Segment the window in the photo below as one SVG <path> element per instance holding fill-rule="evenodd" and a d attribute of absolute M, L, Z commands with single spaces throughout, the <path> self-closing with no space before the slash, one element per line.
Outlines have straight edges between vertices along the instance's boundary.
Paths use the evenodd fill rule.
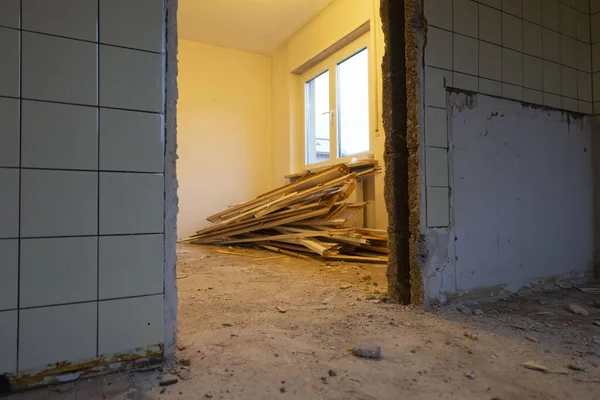
<path fill-rule="evenodd" d="M 343 158 L 364 154 L 370 150 L 370 122 L 369 77 L 369 61 L 367 44 L 368 36 L 366 35 L 354 43 L 339 51 L 325 61 L 303 74 L 304 90 L 305 142 L 305 165 L 328 162 L 344 162 Z"/>

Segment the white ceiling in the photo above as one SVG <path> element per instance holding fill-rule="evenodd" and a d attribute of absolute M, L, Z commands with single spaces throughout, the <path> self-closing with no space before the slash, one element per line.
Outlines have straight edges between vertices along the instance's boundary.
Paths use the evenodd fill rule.
<path fill-rule="evenodd" d="M 270 54 L 334 0 L 179 0 L 178 23 L 179 38 L 202 42 L 214 45 L 263 54 Z"/>

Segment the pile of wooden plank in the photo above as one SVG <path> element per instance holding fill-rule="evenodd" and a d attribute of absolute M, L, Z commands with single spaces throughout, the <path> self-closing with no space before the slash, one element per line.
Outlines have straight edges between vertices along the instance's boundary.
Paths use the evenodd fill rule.
<path fill-rule="evenodd" d="M 387 263 L 387 233 L 382 230 L 349 227 L 345 225 L 347 220 L 365 207 L 366 203 L 345 202 L 355 189 L 357 179 L 377 173 L 379 169 L 376 165 L 357 172 L 350 172 L 350 168 L 343 163 L 329 168 L 312 173 L 307 173 L 294 182 L 264 194 L 250 201 L 235 205 L 206 219 L 213 225 L 199 231 L 182 242 L 196 244 L 210 244 L 252 246 L 296 257 L 307 258 L 312 255 L 322 257 L 329 260 L 337 260 Z"/>

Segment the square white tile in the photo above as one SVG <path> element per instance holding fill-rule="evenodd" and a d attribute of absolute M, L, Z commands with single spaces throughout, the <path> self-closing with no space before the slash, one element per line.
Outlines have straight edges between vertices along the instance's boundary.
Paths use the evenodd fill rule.
<path fill-rule="evenodd" d="M 426 65 L 451 70 L 452 68 L 452 33 L 444 30 L 433 27 L 429 27 L 427 35 L 427 43 L 425 47 L 425 61 Z"/>
<path fill-rule="evenodd" d="M 543 32 L 543 59 L 546 60 L 552 61 L 556 63 L 560 63 L 560 34 L 544 27 Z M 548 0 L 553 1 L 555 0 Z"/>
<path fill-rule="evenodd" d="M 591 37 L 592 43 L 595 43 L 600 42 L 600 11 L 599 13 L 593 14 L 591 17 Z"/>
<path fill-rule="evenodd" d="M 577 68 L 577 40 L 572 38 L 565 35 L 561 35 L 561 64 L 568 66 L 572 68 Z"/>
<path fill-rule="evenodd" d="M 555 31 L 560 31 L 560 9 L 559 2 L 555 0 L 542 0 L 542 25 L 547 28 L 551 29 Z"/>
<path fill-rule="evenodd" d="M 449 188 L 433 187 L 427 187 L 427 227 L 442 227 L 449 226 Z"/>
<path fill-rule="evenodd" d="M 20 307 L 35 307 L 97 300 L 97 246 L 98 239 L 94 237 L 74 237 L 66 238 L 21 239 L 20 295 Z"/>
<path fill-rule="evenodd" d="M 577 69 L 587 72 L 592 72 L 591 61 L 591 55 L 589 49 L 590 49 L 589 45 L 579 42 L 577 44 Z"/>
<path fill-rule="evenodd" d="M 463 74 L 454 71 L 453 76 L 453 87 L 459 89 L 475 92 L 479 91 L 478 84 L 478 78 L 475 76 Z"/>
<path fill-rule="evenodd" d="M 426 0 L 424 6 L 424 12 L 429 27 L 433 26 L 443 28 L 449 30 L 453 30 L 453 22 L 452 18 L 453 12 L 452 2 L 445 0 Z"/>
<path fill-rule="evenodd" d="M 23 167 L 41 168 L 98 170 L 98 109 L 93 107 L 68 105 L 36 101 L 23 101 L 22 103 L 23 110 L 22 127 L 22 141 L 21 146 Z"/>
<path fill-rule="evenodd" d="M 163 52 L 164 30 L 164 0 L 100 0 L 100 42 L 103 43 L 144 50 L 158 52 Z"/>
<path fill-rule="evenodd" d="M 0 276 L 3 276 L 0 280 L 0 311 L 5 310 L 16 309 L 18 304 L 17 294 L 18 295 L 18 239 L 0 239 Z"/>
<path fill-rule="evenodd" d="M 522 51 L 523 47 L 523 19 L 504 13 L 502 15 L 502 43 L 503 47 L 509 48 L 518 51 Z"/>
<path fill-rule="evenodd" d="M 579 12 L 577 16 L 577 39 L 584 42 L 589 43 L 591 42 L 591 29 L 590 24 L 591 20 L 590 15 Z"/>
<path fill-rule="evenodd" d="M 593 14 L 600 12 L 600 0 L 590 0 L 590 12 Z"/>
<path fill-rule="evenodd" d="M 600 102 L 595 102 L 593 105 L 594 113 L 596 114 L 600 114 Z"/>
<path fill-rule="evenodd" d="M 486 78 L 500 81 L 502 78 L 502 47 L 481 41 L 479 43 L 479 76 Z"/>
<path fill-rule="evenodd" d="M 2 0 L 0 3 L 0 26 L 14 28 L 20 28 L 20 0 Z"/>
<path fill-rule="evenodd" d="M 0 98 L 0 167 L 19 167 L 20 139 L 19 135 L 20 127 L 19 100 L 10 98 Z"/>
<path fill-rule="evenodd" d="M 589 15 L 590 9 L 590 0 L 576 0 L 576 9 L 581 12 L 586 14 Z M 595 1 L 597 0 L 592 0 Z"/>
<path fill-rule="evenodd" d="M 163 172 L 164 137 L 163 119 L 160 114 L 155 114 L 107 109 L 100 109 L 100 168 L 104 170 L 150 172 Z"/>
<path fill-rule="evenodd" d="M 159 294 L 163 292 L 163 235 L 128 235 L 126 236 L 104 236 L 99 238 L 99 296 L 100 300 L 146 295 Z"/>
<path fill-rule="evenodd" d="M 20 310 L 19 345 L 19 373 L 23 374 L 30 370 L 42 369 L 58 362 L 68 361 L 74 363 L 90 360 L 96 357 L 97 319 L 97 303 L 88 303 Z"/>
<path fill-rule="evenodd" d="M 97 105 L 97 53 L 96 44 L 75 40 L 49 36 L 27 32 L 23 32 L 23 44 L 22 55 L 23 59 L 22 74 L 22 88 L 24 97 L 33 99 L 89 105 Z"/>
<path fill-rule="evenodd" d="M 523 13 L 523 0 L 502 0 L 502 10 L 507 13 L 515 15 L 519 17 L 522 17 Z"/>
<path fill-rule="evenodd" d="M 163 55 L 139 51 L 100 45 L 100 106 L 162 113 L 164 109 L 163 68 Z"/>
<path fill-rule="evenodd" d="M 21 237 L 39 237 L 89 235 L 97 234 L 97 202 L 98 172 L 39 170 L 23 170 L 21 178 Z"/>
<path fill-rule="evenodd" d="M 561 66 L 561 92 L 562 96 L 569 97 L 577 100 L 578 84 L 577 71 L 574 69 L 565 66 Z"/>
<path fill-rule="evenodd" d="M 502 44 L 502 14 L 499 10 L 480 4 L 479 7 L 479 31 L 480 39 L 482 40 L 500 45 Z"/>
<path fill-rule="evenodd" d="M 158 174 L 124 173 L 100 173 L 100 233 L 105 235 L 114 234 L 163 233 L 164 176 Z"/>
<path fill-rule="evenodd" d="M 448 186 L 448 151 L 445 149 L 431 147 L 426 148 L 426 180 L 427 186 Z"/>
<path fill-rule="evenodd" d="M 523 18 L 528 21 L 533 22 L 539 25 L 543 24 L 542 23 L 542 0 L 523 0 Z"/>
<path fill-rule="evenodd" d="M 502 83 L 498 81 L 488 80 L 490 79 L 479 78 L 479 92 L 482 93 L 495 96 L 502 96 Z"/>
<path fill-rule="evenodd" d="M 522 86 L 523 84 L 523 54 L 519 52 L 504 48 L 502 58 L 502 81 L 506 83 Z"/>
<path fill-rule="evenodd" d="M 447 115 L 447 110 L 438 108 L 428 107 L 427 106 L 425 114 L 425 123 L 426 145 L 427 146 L 448 148 L 448 139 L 447 132 L 448 128 Z"/>
<path fill-rule="evenodd" d="M 578 91 L 578 99 L 588 102 L 593 102 L 592 95 L 592 75 L 581 71 L 577 71 Z"/>
<path fill-rule="evenodd" d="M 522 101 L 523 99 L 523 88 L 520 86 L 503 83 L 502 86 L 502 96 L 509 99 Z"/>
<path fill-rule="evenodd" d="M 535 90 L 524 88 L 523 91 L 523 100 L 530 103 L 535 104 L 543 104 L 543 92 Z"/>
<path fill-rule="evenodd" d="M 557 109 L 561 109 L 562 107 L 562 103 L 561 96 L 549 93 L 544 93 L 544 105 L 550 107 L 556 108 Z"/>
<path fill-rule="evenodd" d="M 457 34 L 454 34 L 454 71 L 477 76 L 478 74 L 478 63 L 479 59 L 478 54 L 478 40 L 476 39 Z"/>
<path fill-rule="evenodd" d="M 582 100 L 578 101 L 578 111 L 581 113 L 590 115 L 594 113 L 593 103 L 589 102 L 581 101 Z"/>
<path fill-rule="evenodd" d="M 478 38 L 478 3 L 471 0 L 454 0 L 453 14 L 454 18 L 454 32 L 460 33 L 471 37 Z"/>
<path fill-rule="evenodd" d="M 18 97 L 20 93 L 20 65 L 19 61 L 20 53 L 20 32 L 14 29 L 0 28 L 0 54 L 3 54 L 0 58 L 0 96 L 7 96 Z"/>
<path fill-rule="evenodd" d="M 578 28 L 577 30 L 578 18 L 578 13 L 575 9 L 568 6 L 564 4 L 560 4 L 560 19 L 561 23 L 560 32 L 563 34 L 573 38 L 577 38 Z"/>
<path fill-rule="evenodd" d="M 562 96 L 564 97 L 561 97 L 561 109 L 574 112 L 578 112 L 578 100 L 574 99 Z"/>
<path fill-rule="evenodd" d="M 592 72 L 600 72 L 600 42 L 592 45 Z"/>
<path fill-rule="evenodd" d="M 561 93 L 561 69 L 559 64 L 554 63 L 547 61 L 543 61 L 543 88 L 544 92 L 560 95 Z"/>
<path fill-rule="evenodd" d="M 425 67 L 425 103 L 429 106 L 445 108 L 447 102 L 446 98 L 447 92 L 446 87 L 453 87 L 453 76 L 452 72 L 430 67 Z"/>
<path fill-rule="evenodd" d="M 600 72 L 596 72 L 598 73 L 593 74 L 593 97 L 595 103 L 596 101 L 596 100 L 600 99 Z"/>
<path fill-rule="evenodd" d="M 3 190 L 0 190 L 0 238 L 14 238 L 18 237 L 19 231 L 19 171 L 16 169 L 0 168 L 0 186 Z"/>
<path fill-rule="evenodd" d="M 532 56 L 524 55 L 523 58 L 523 85 L 527 88 L 538 90 L 542 91 L 543 87 L 543 63 L 541 59 Z"/>
<path fill-rule="evenodd" d="M 135 298 L 103 301 L 99 302 L 99 354 L 104 355 L 125 352 L 141 347 L 148 347 L 162 344 L 164 340 L 163 335 L 163 295 L 155 295 Z"/>
<path fill-rule="evenodd" d="M 530 55 L 536 56 L 541 58 L 543 54 L 542 27 L 538 25 L 525 21 L 523 23 L 523 52 Z"/>
<path fill-rule="evenodd" d="M 54 0 L 50 1 L 28 0 L 22 0 L 22 17 L 23 29 L 43 33 L 91 41 L 97 41 L 97 28 L 98 0 Z"/>
<path fill-rule="evenodd" d="M 4 312 L 0 312 L 0 333 L 0 375 L 5 373 L 14 374 L 17 372 L 17 330 L 18 311 L 6 311 Z"/>

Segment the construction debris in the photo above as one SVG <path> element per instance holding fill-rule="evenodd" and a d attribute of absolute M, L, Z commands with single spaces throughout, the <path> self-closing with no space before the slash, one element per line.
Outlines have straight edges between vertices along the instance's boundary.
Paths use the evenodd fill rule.
<path fill-rule="evenodd" d="M 387 231 L 382 230 L 348 227 L 346 221 L 365 207 L 366 203 L 356 203 L 344 202 L 355 190 L 357 179 L 377 173 L 380 167 L 372 166 L 359 172 L 350 172 L 350 168 L 343 163 L 314 173 L 307 173 L 294 182 L 259 196 L 255 199 L 231 207 L 206 219 L 213 224 L 184 240 L 183 243 L 251 246 L 303 259 L 311 259 L 311 256 L 319 256 L 328 260 L 343 261 L 388 263 Z M 228 254 L 238 254 L 233 252 L 219 251 Z"/>

